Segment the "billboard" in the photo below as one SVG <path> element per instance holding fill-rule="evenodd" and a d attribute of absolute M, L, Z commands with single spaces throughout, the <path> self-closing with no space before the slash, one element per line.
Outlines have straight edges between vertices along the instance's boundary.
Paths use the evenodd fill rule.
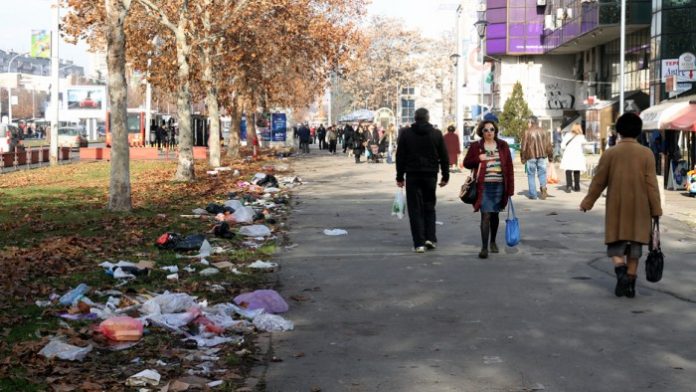
<path fill-rule="evenodd" d="M 287 121 L 285 113 L 272 113 L 272 141 L 277 142 L 286 142 L 287 126 Z"/>
<path fill-rule="evenodd" d="M 94 110 L 105 110 L 105 86 L 72 86 L 67 88 L 67 110 L 85 110 L 89 111 Z"/>
<path fill-rule="evenodd" d="M 40 58 L 50 58 L 51 52 L 51 34 L 46 30 L 31 30 L 31 48 L 30 53 L 31 57 Z"/>

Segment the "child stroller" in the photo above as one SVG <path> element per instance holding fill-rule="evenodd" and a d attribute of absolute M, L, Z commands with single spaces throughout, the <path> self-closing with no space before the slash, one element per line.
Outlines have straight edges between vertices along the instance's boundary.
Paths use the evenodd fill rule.
<path fill-rule="evenodd" d="M 687 171 L 686 180 L 686 189 L 691 197 L 696 197 L 696 167 L 695 169 L 688 172 Z"/>

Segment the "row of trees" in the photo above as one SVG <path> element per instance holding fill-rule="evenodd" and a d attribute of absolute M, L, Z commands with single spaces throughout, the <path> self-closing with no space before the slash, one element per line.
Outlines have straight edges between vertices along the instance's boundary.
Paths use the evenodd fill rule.
<path fill-rule="evenodd" d="M 179 121 L 179 157 L 175 180 L 192 182 L 195 178 L 192 144 L 191 115 L 191 102 L 204 100 L 211 120 L 210 166 L 220 166 L 219 116 L 223 108 L 233 118 L 229 154 L 232 158 L 239 154 L 239 133 L 237 127 L 243 113 L 247 113 L 253 126 L 257 109 L 265 111 L 274 107 L 297 108 L 307 106 L 324 90 L 329 74 L 337 70 L 340 63 L 342 72 L 351 72 L 352 58 L 358 57 L 365 43 L 357 24 L 365 12 L 365 0 L 105 0 L 96 2 L 91 0 L 64 0 L 70 11 L 64 21 L 63 31 L 75 40 L 85 39 L 94 50 L 106 50 L 109 73 L 108 84 L 111 104 L 113 136 L 109 208 L 113 210 L 131 210 L 128 142 L 126 128 L 126 64 L 145 75 L 158 93 L 176 92 L 177 114 Z M 249 133 L 251 145 L 256 141 L 255 129 L 252 125 Z"/>

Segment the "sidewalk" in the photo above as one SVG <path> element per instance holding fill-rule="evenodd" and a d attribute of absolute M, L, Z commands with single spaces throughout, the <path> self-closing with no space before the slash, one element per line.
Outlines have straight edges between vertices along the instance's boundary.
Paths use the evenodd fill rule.
<path fill-rule="evenodd" d="M 690 228 L 668 217 L 664 222 L 664 243 L 667 265 L 662 283 L 645 283 L 642 265 L 635 299 L 617 298 L 613 295 L 614 277 L 603 242 L 604 200 L 588 213 L 577 211 L 584 192 L 564 193 L 560 186 L 551 188 L 548 200 L 529 200 L 522 164 L 516 164 L 516 195 L 513 200 L 522 226 L 522 243 L 484 260 L 476 258 L 480 247 L 479 216 L 456 197 L 467 172 L 453 174 L 449 186 L 437 190 L 438 250 L 420 254 L 413 254 L 407 218 L 399 220 L 388 213 L 396 191 L 393 164 L 355 164 L 347 156 L 330 156 L 313 148 L 311 155 L 296 158 L 297 173 L 307 182 L 293 198 L 293 212 L 288 224 L 290 241 L 298 246 L 277 255 L 282 296 L 292 299 L 287 317 L 296 322 L 294 332 L 273 334 L 268 355 L 277 358 L 263 369 L 260 380 L 268 392 L 283 391 L 472 391 L 483 392 L 539 390 L 577 392 L 649 391 L 692 392 L 696 360 L 691 344 L 696 317 L 696 257 Z M 332 237 L 322 234 L 325 228 L 347 229 L 347 236 Z M 504 244 L 504 212 L 498 242 Z"/>

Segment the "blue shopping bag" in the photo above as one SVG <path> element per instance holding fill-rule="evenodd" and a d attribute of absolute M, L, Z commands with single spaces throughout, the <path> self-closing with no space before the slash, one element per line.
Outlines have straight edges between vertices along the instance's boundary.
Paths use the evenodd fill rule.
<path fill-rule="evenodd" d="M 506 220 L 506 242 L 509 247 L 513 247 L 519 244 L 521 236 L 519 222 L 516 216 L 513 203 L 511 198 L 509 198 L 508 207 L 508 214 Z M 512 212 L 512 217 L 509 216 Z"/>

